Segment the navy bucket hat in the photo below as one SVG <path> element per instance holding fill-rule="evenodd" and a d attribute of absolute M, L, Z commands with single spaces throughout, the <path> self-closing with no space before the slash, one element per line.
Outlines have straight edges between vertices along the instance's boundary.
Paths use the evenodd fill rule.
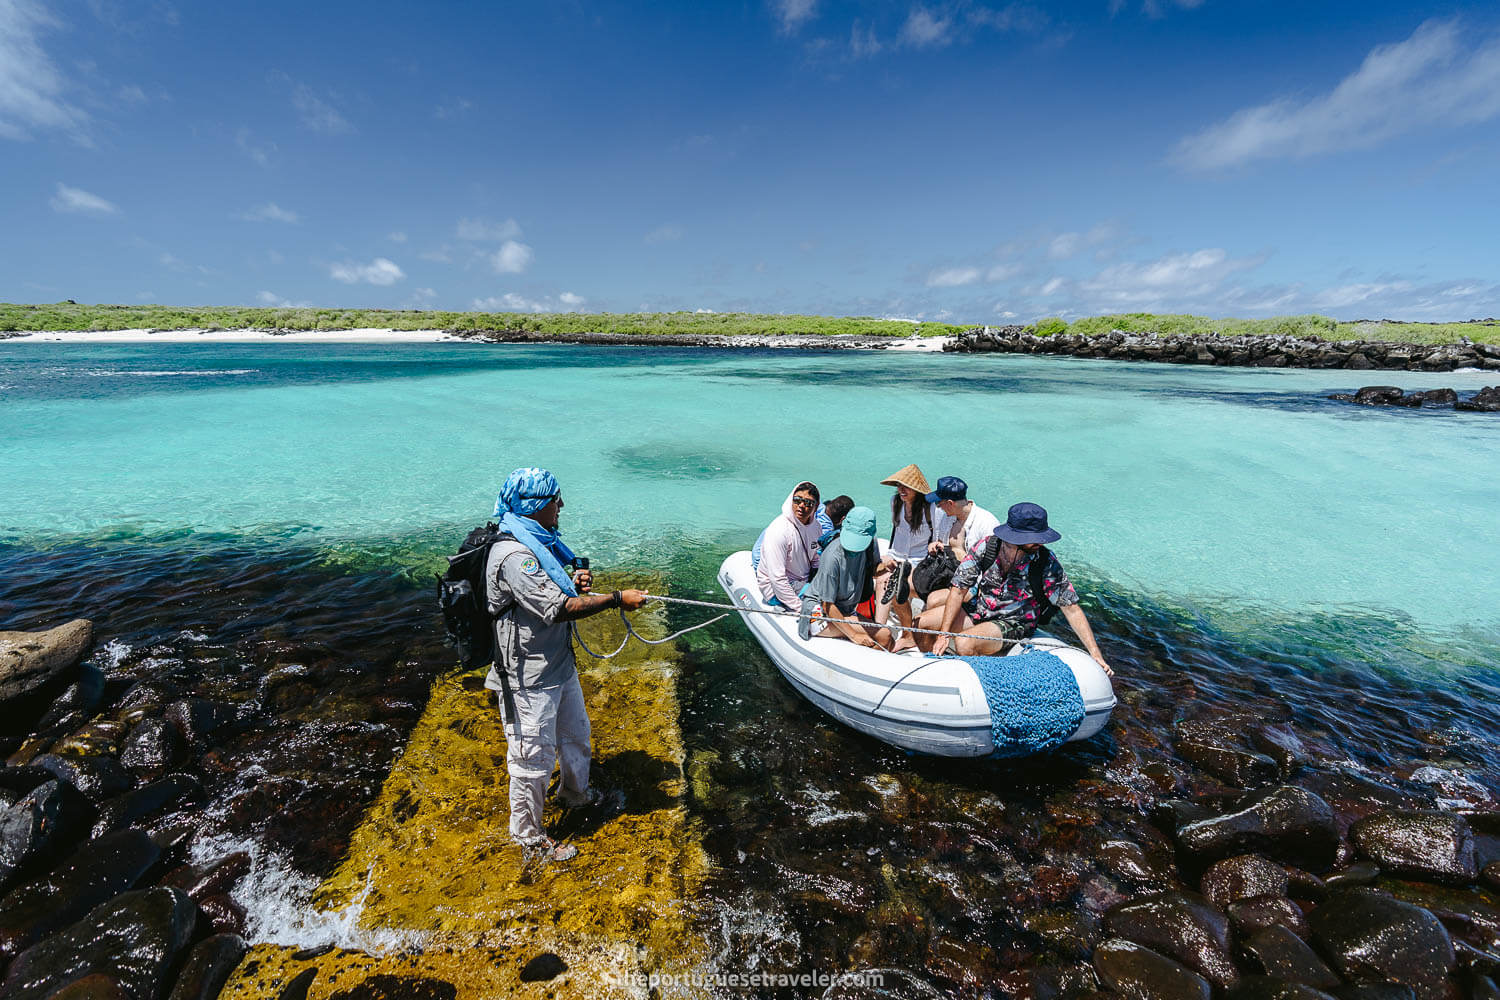
<path fill-rule="evenodd" d="M 1035 503 L 1021 502 L 1009 508 L 1007 521 L 996 528 L 993 534 L 1005 541 L 1018 545 L 1037 543 L 1046 544 L 1057 540 L 1061 537 L 1059 533 L 1049 527 L 1047 511 Z"/>

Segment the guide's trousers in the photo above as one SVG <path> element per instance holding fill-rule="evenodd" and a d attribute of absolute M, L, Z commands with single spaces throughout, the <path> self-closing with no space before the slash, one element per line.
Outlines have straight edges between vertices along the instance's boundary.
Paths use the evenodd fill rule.
<path fill-rule="evenodd" d="M 561 779 L 559 794 L 561 798 L 582 798 L 588 789 L 591 751 L 590 724 L 576 671 L 566 682 L 555 687 L 512 689 L 516 718 L 506 720 L 507 754 L 510 808 L 509 829 L 512 838 L 526 845 L 545 839 L 542 822 L 546 790 L 555 764 L 560 765 Z"/>

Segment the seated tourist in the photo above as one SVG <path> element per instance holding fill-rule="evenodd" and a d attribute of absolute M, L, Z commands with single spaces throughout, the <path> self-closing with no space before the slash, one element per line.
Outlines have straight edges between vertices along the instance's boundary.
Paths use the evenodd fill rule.
<path fill-rule="evenodd" d="M 933 569 L 936 587 L 929 592 L 922 591 L 926 610 L 939 606 L 945 601 L 952 573 L 972 549 L 990 537 L 999 525 L 998 517 L 967 498 L 967 483 L 959 477 L 946 476 L 939 479 L 936 489 L 925 498 L 943 513 L 937 529 L 938 538 L 929 545 L 929 556 L 935 557 L 946 548 L 948 554 Z"/>
<path fill-rule="evenodd" d="M 912 623 L 907 578 L 911 566 L 920 561 L 926 556 L 930 543 L 934 540 L 938 516 L 925 498 L 932 488 L 917 464 L 909 464 L 882 481 L 882 485 L 894 486 L 896 491 L 891 500 L 892 527 L 887 558 L 879 567 L 876 581 L 878 600 L 875 620 L 884 625 L 894 610 L 899 624 L 909 627 Z M 902 649 L 911 648 L 909 640 L 904 638 Z"/>
<path fill-rule="evenodd" d="M 837 542 L 826 549 L 816 575 L 804 591 L 799 622 L 799 634 L 805 639 L 817 636 L 842 639 L 870 648 L 891 649 L 891 633 L 873 622 L 875 569 L 878 561 L 875 513 L 868 507 L 854 507 L 845 518 Z"/>
<path fill-rule="evenodd" d="M 800 592 L 818 565 L 820 551 L 817 543 L 824 530 L 815 517 L 819 496 L 817 486 L 804 480 L 796 486 L 783 505 L 782 512 L 765 530 L 759 563 L 756 567 L 756 574 L 762 598 L 772 605 L 778 604 L 790 609 L 800 606 Z"/>
<path fill-rule="evenodd" d="M 1096 642 L 1076 592 L 1055 555 L 1044 546 L 1061 536 L 1048 526 L 1046 509 L 1031 503 L 1017 503 L 1009 509 L 1007 521 L 996 528 L 992 538 L 971 549 L 962 562 L 942 603 L 923 612 L 918 627 L 962 634 L 952 644 L 949 636 L 918 635 L 919 646 L 941 656 L 953 645 L 959 655 L 1001 655 L 1015 639 L 1028 637 L 1050 618 L 1054 609 L 1060 610 L 1087 651 L 1111 677 L 1113 673 Z M 969 597 L 970 588 L 977 588 L 973 598 Z"/>

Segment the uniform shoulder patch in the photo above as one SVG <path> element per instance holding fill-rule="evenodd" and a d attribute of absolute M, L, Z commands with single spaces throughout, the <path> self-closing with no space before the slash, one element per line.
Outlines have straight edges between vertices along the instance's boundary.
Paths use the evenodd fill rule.
<path fill-rule="evenodd" d="M 522 572 L 532 575 L 541 575 L 541 569 L 538 561 L 535 557 L 527 556 L 520 562 L 520 568 Z"/>

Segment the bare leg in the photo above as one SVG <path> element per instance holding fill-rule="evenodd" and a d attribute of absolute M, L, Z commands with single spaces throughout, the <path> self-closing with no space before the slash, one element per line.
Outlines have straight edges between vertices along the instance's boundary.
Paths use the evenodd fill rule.
<path fill-rule="evenodd" d="M 956 641 L 956 648 L 959 655 L 976 656 L 986 656 L 1001 655 L 1010 645 L 1001 626 L 993 622 L 983 622 L 966 628 Z"/>
<path fill-rule="evenodd" d="M 917 623 L 917 628 L 933 630 L 942 630 L 944 623 L 944 610 L 942 606 L 934 607 L 929 606 L 921 615 Z M 924 652 L 931 652 L 937 636 L 919 633 L 915 637 L 918 647 Z"/>

